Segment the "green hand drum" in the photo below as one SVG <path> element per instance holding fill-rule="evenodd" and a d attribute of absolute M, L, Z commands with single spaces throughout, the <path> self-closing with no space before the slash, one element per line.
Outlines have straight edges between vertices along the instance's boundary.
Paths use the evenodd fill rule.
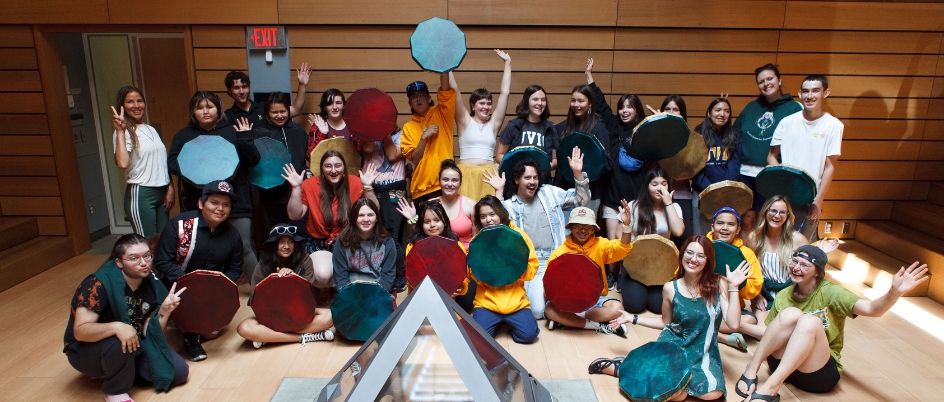
<path fill-rule="evenodd" d="M 630 352 L 623 361 L 619 368 L 619 386 L 629 397 L 632 401 L 661 402 L 671 399 L 677 396 L 691 380 L 692 376 L 690 365 L 684 351 L 678 346 L 672 343 L 664 342 L 649 342 Z"/>
<path fill-rule="evenodd" d="M 746 261 L 740 249 L 732 244 L 721 240 L 715 240 L 712 242 L 714 250 L 716 263 L 714 272 L 722 276 L 726 276 L 728 267 L 732 270 L 736 269 L 742 262 Z M 740 285 L 739 289 L 743 288 L 746 282 Z"/>
<path fill-rule="evenodd" d="M 648 117 L 634 128 L 630 156 L 643 160 L 660 160 L 672 157 L 679 153 L 687 145 L 691 130 L 683 118 L 673 114 L 657 114 Z"/>
<path fill-rule="evenodd" d="M 256 186 L 265 189 L 270 189 L 280 185 L 286 181 L 282 177 L 284 165 L 291 163 L 291 156 L 285 146 L 279 141 L 267 137 L 254 140 L 255 145 L 260 154 L 261 158 L 258 164 L 249 169 L 249 178 L 251 183 Z"/>
<path fill-rule="evenodd" d="M 468 261 L 469 267 L 478 280 L 491 286 L 499 287 L 514 283 L 526 272 L 530 251 L 522 236 L 514 230 L 504 225 L 500 225 L 485 228 L 470 241 Z"/>
<path fill-rule="evenodd" d="M 583 172 L 587 174 L 590 181 L 596 181 L 600 177 L 607 166 L 607 160 L 605 150 L 598 140 L 595 136 L 580 132 L 576 132 L 563 138 L 556 152 L 558 163 L 558 174 L 562 174 L 565 179 L 571 182 L 574 182 L 573 172 L 570 167 L 567 158 L 572 155 L 573 148 L 578 147 L 583 154 Z"/>
<path fill-rule="evenodd" d="M 520 146 L 505 154 L 499 168 L 499 173 L 504 174 L 506 180 L 513 180 L 512 175 L 512 170 L 517 163 L 526 159 L 531 159 L 535 161 L 540 171 L 539 176 L 549 175 L 551 171 L 550 159 L 547 153 L 539 148 L 532 146 Z"/>
<path fill-rule="evenodd" d="M 815 199 L 817 192 L 817 188 L 816 183 L 812 176 L 799 167 L 781 164 L 765 167 L 756 177 L 756 181 L 758 192 L 765 197 L 769 198 L 777 195 L 781 195 L 787 198 L 792 206 L 797 207 L 809 205 Z"/>
<path fill-rule="evenodd" d="M 338 292 L 330 307 L 335 327 L 339 333 L 351 340 L 360 341 L 365 341 L 373 335 L 393 312 L 393 302 L 391 294 L 385 290 L 378 283 L 355 281 L 341 288 Z"/>

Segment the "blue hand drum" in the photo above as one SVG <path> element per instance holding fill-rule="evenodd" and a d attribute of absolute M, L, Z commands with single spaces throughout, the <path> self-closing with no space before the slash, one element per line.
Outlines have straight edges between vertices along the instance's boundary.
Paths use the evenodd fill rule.
<path fill-rule="evenodd" d="M 435 17 L 419 23 L 410 38 L 412 57 L 422 69 L 440 73 L 446 73 L 458 67 L 467 53 L 465 35 L 453 21 Z"/>
<path fill-rule="evenodd" d="M 378 283 L 357 281 L 344 286 L 339 290 L 330 307 L 335 327 L 339 333 L 351 340 L 360 341 L 366 341 L 378 329 L 393 312 L 393 302 L 391 294 L 385 290 Z"/>
<path fill-rule="evenodd" d="M 291 163 L 291 156 L 286 148 L 280 141 L 265 137 L 254 140 L 255 145 L 260 154 L 261 158 L 258 164 L 249 169 L 249 178 L 251 183 L 256 186 L 265 189 L 270 189 L 280 185 L 285 182 L 284 178 L 280 175 L 284 173 L 282 169 L 284 165 Z"/>
<path fill-rule="evenodd" d="M 499 173 L 505 175 L 506 180 L 512 180 L 512 170 L 517 163 L 526 159 L 531 159 L 535 161 L 540 170 L 539 176 L 549 175 L 551 171 L 550 159 L 547 153 L 539 148 L 532 146 L 520 146 L 505 154 L 499 168 Z"/>
<path fill-rule="evenodd" d="M 715 240 L 712 242 L 714 250 L 716 262 L 715 267 L 715 273 L 724 276 L 727 274 L 726 270 L 728 266 L 732 270 L 736 269 L 742 262 L 746 261 L 740 249 L 732 244 L 721 240 Z M 739 289 L 742 289 L 745 285 L 746 281 L 740 284 Z"/>
<path fill-rule="evenodd" d="M 619 386 L 629 397 L 632 401 L 661 402 L 669 400 L 677 396 L 691 380 L 692 376 L 690 365 L 683 349 L 673 343 L 665 342 L 649 342 L 630 352 L 623 361 L 619 368 Z"/>
<path fill-rule="evenodd" d="M 239 162 L 239 156 L 234 145 L 219 135 L 200 135 L 184 144 L 178 156 L 178 162 L 182 176 L 188 181 L 197 187 L 201 187 L 210 182 L 217 180 L 229 180 L 235 175 Z"/>

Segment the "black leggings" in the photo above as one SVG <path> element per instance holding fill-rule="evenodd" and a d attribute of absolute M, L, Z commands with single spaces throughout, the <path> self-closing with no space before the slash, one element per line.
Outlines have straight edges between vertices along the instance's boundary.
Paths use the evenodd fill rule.
<path fill-rule="evenodd" d="M 662 290 L 663 286 L 659 285 L 651 286 L 647 286 L 642 283 L 632 279 L 622 266 L 620 270 L 619 282 L 621 289 L 623 308 L 628 312 L 634 314 L 638 314 L 643 312 L 647 309 L 656 314 L 661 314 L 662 310 Z"/>

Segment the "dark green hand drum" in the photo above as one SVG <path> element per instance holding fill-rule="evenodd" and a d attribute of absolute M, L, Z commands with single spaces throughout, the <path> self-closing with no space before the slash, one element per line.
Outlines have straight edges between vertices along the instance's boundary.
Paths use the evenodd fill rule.
<path fill-rule="evenodd" d="M 742 262 L 746 261 L 740 249 L 732 244 L 721 240 L 716 240 L 712 241 L 715 254 L 716 263 L 714 272 L 726 278 L 728 266 L 732 270 L 736 269 Z M 739 289 L 741 289 L 746 285 L 746 281 L 740 284 Z"/>
<path fill-rule="evenodd" d="M 229 180 L 235 175 L 239 162 L 239 156 L 234 145 L 218 135 L 200 135 L 184 144 L 178 156 L 178 161 L 182 176 L 188 181 L 197 187 L 201 187 L 212 181 L 219 180 Z"/>
<path fill-rule="evenodd" d="M 291 156 L 285 146 L 281 142 L 270 138 L 264 137 L 254 140 L 255 145 L 260 154 L 261 158 L 257 165 L 249 169 L 249 178 L 251 183 L 256 186 L 265 189 L 270 189 L 280 185 L 286 181 L 282 177 L 284 165 L 291 163 Z"/>
<path fill-rule="evenodd" d="M 550 174 L 551 170 L 550 159 L 549 155 L 539 148 L 532 146 L 520 146 L 505 154 L 499 168 L 499 173 L 505 175 L 506 180 L 513 180 L 512 175 L 512 170 L 517 163 L 526 159 L 531 159 L 535 161 L 540 170 L 539 176 L 543 177 Z"/>
<path fill-rule="evenodd" d="M 684 351 L 678 346 L 672 343 L 664 342 L 649 342 L 630 352 L 623 361 L 619 368 L 619 386 L 629 397 L 632 401 L 653 402 L 662 402 L 673 398 L 678 395 L 691 380 L 692 376 L 690 365 Z"/>
<path fill-rule="evenodd" d="M 470 241 L 468 261 L 469 267 L 478 280 L 491 286 L 498 287 L 514 283 L 526 272 L 530 253 L 529 249 L 523 238 L 519 233 L 505 225 L 499 225 L 483 229 Z"/>
<path fill-rule="evenodd" d="M 583 172 L 587 174 L 591 182 L 597 180 L 601 176 L 607 165 L 606 153 L 604 148 L 595 136 L 580 132 L 576 132 L 563 138 L 556 152 L 558 163 L 558 174 L 562 174 L 565 179 L 571 182 L 574 182 L 573 172 L 570 167 L 567 158 L 571 156 L 574 147 L 578 147 L 583 154 Z"/>
<path fill-rule="evenodd" d="M 413 287 L 418 286 L 427 275 L 438 285 L 449 294 L 453 293 L 460 287 L 467 276 L 467 257 L 465 253 L 456 241 L 439 236 L 432 236 L 416 241 L 405 259 L 406 271 L 406 278 Z"/>
<path fill-rule="evenodd" d="M 348 284 L 339 290 L 330 307 L 335 327 L 340 334 L 344 335 L 347 339 L 357 341 L 367 341 L 393 312 L 393 302 L 391 294 L 378 284 L 374 282 L 364 282 L 358 281 Z"/>
<path fill-rule="evenodd" d="M 353 133 L 365 141 L 376 141 L 381 140 L 396 129 L 397 117 L 397 110 L 393 100 L 389 95 L 376 88 L 364 88 L 356 90 L 347 100 L 344 109 L 344 121 Z"/>
<path fill-rule="evenodd" d="M 446 73 L 458 67 L 467 53 L 466 39 L 464 34 L 453 21 L 434 17 L 418 24 L 410 39 L 412 57 L 422 69 L 439 73 Z"/>
<path fill-rule="evenodd" d="M 291 274 L 281 277 L 273 273 L 258 283 L 254 290 L 251 307 L 259 323 L 277 332 L 297 332 L 310 323 L 314 319 L 317 301 L 314 295 L 312 286 L 307 280 L 295 274 Z"/>
<path fill-rule="evenodd" d="M 809 205 L 815 199 L 817 192 L 817 188 L 816 183 L 812 176 L 799 167 L 781 164 L 765 167 L 756 177 L 756 184 L 759 193 L 767 198 L 777 195 L 781 195 L 787 198 L 792 206 L 797 207 Z"/>
<path fill-rule="evenodd" d="M 175 288 L 179 291 L 187 287 L 187 291 L 181 294 L 181 301 L 179 305 L 172 313 L 170 318 L 185 332 L 207 334 L 227 326 L 232 320 L 240 306 L 237 285 L 220 272 L 204 270 L 195 270 L 177 279 Z"/>
<path fill-rule="evenodd" d="M 660 160 L 672 157 L 679 153 L 687 144 L 691 131 L 685 120 L 680 116 L 672 114 L 656 114 L 648 117 L 634 128 L 630 156 L 643 160 Z"/>
<path fill-rule="evenodd" d="M 584 312 L 595 305 L 602 293 L 604 285 L 601 268 L 594 263 L 590 258 L 583 254 L 566 253 L 549 262 L 543 280 L 546 297 L 557 307 L 564 311 L 576 313 Z"/>

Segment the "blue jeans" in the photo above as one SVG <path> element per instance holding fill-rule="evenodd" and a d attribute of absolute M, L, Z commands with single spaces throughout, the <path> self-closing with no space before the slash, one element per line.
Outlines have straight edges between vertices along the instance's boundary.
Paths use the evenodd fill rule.
<path fill-rule="evenodd" d="M 502 314 L 483 308 L 475 308 L 472 314 L 472 318 L 490 334 L 493 338 L 495 333 L 495 328 L 501 323 L 507 324 L 510 329 L 513 340 L 517 343 L 529 344 L 534 343 L 537 339 L 540 331 L 536 321 L 532 315 L 530 309 L 522 309 L 509 314 Z"/>
<path fill-rule="evenodd" d="M 536 254 L 539 261 L 539 265 L 538 270 L 533 279 L 524 283 L 526 294 L 531 304 L 530 309 L 535 319 L 539 320 L 544 318 L 544 311 L 546 303 L 543 280 L 546 270 L 547 261 L 550 255 L 552 250 L 536 250 Z"/>

